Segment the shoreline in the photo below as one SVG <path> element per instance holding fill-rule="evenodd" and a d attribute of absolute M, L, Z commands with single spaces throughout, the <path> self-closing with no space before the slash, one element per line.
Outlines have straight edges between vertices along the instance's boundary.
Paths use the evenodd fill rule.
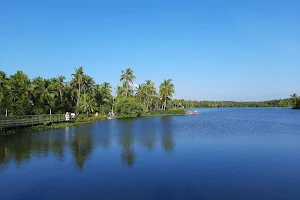
<path fill-rule="evenodd" d="M 87 119 L 85 118 L 74 122 L 70 122 L 58 123 L 47 126 L 45 125 L 34 126 L 21 128 L 11 129 L 6 131 L 0 132 L 0 137 L 6 136 L 10 136 L 12 135 L 25 133 L 32 132 L 47 130 L 63 128 L 75 126 L 82 124 L 90 123 L 99 121 L 108 120 L 104 118 L 92 119 Z"/>
<path fill-rule="evenodd" d="M 42 125 L 29 127 L 17 129 L 13 129 L 1 132 L 0 133 L 0 137 L 6 136 L 10 136 L 12 135 L 25 133 L 32 132 L 47 130 L 56 129 L 62 128 L 75 126 L 83 124 L 91 123 L 99 121 L 109 120 L 111 120 L 104 117 L 100 117 L 96 119 L 91 117 L 92 118 L 84 118 L 80 119 L 77 121 L 73 122 L 69 122 L 53 124 L 48 126 Z M 158 113 L 145 113 L 140 116 L 141 117 L 146 117 L 165 116 L 186 116 L 187 114 Z M 258 107 L 261 108 L 271 108 L 269 107 Z M 289 108 L 292 109 L 300 109 L 298 108 Z M 245 107 L 237 107 L 240 108 L 247 108 Z M 222 107 L 225 108 L 231 108 L 229 107 Z M 285 107 L 279 107 L 282 108 L 287 108 Z M 202 108 L 198 108 L 196 109 L 200 109 Z"/>
<path fill-rule="evenodd" d="M 13 129 L 1 132 L 0 133 L 0 137 L 7 136 L 12 136 L 12 135 L 25 133 L 32 132 L 48 130 L 55 129 L 70 127 L 76 126 L 78 125 L 90 123 L 107 120 L 111 120 L 104 117 L 101 117 L 97 119 L 85 118 L 79 120 L 74 122 L 67 122 L 54 124 L 47 126 L 43 125 L 27 127 L 18 129 Z M 162 114 L 144 114 L 139 117 L 146 117 L 165 116 L 184 116 L 187 114 L 175 114 L 166 113 Z"/>

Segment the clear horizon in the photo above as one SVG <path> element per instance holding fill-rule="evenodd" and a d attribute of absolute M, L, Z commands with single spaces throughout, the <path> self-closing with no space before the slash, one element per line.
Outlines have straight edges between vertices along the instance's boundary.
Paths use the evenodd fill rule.
<path fill-rule="evenodd" d="M 157 87 L 165 78 L 171 78 L 175 85 L 176 94 L 173 98 L 192 100 L 233 101 L 258 101 L 289 98 L 292 93 L 300 93 L 300 12 L 300 2 L 293 0 L 288 1 L 276 0 L 271 2 L 254 0 L 249 2 L 212 0 L 208 2 L 190 1 L 162 1 L 141 2 L 136 0 L 103 2 L 93 1 L 86 2 L 54 0 L 50 2 L 30 1 L 1 1 L 0 6 L 0 22 L 1 26 L 0 39 L 0 70 L 10 75 L 20 70 L 27 74 L 31 79 L 38 76 L 49 78 L 63 75 L 70 81 L 71 75 L 78 66 L 83 66 L 86 74 L 92 76 L 97 83 L 110 82 L 114 89 L 119 83 L 121 71 L 127 68 L 133 69 L 137 78 L 135 82 L 140 83 L 147 79 L 153 80 Z"/>

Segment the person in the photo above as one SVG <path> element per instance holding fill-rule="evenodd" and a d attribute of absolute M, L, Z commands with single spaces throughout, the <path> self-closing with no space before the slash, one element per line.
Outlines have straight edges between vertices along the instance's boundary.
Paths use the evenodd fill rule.
<path fill-rule="evenodd" d="M 70 117 L 68 112 L 66 112 L 65 117 L 66 121 L 69 121 Z"/>

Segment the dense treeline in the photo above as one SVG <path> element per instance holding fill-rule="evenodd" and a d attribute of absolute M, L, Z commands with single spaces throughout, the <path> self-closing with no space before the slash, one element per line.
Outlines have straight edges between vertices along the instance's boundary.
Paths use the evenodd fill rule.
<path fill-rule="evenodd" d="M 199 108 L 220 107 L 290 107 L 294 106 L 293 101 L 290 99 L 281 99 L 277 100 L 261 101 L 246 102 L 226 101 L 195 101 L 177 100 L 173 100 L 173 103 L 179 107 L 182 106 L 190 108 L 193 107 Z"/>
<path fill-rule="evenodd" d="M 0 115 L 3 116 L 8 110 L 8 115 L 12 116 L 19 115 L 44 114 L 52 113 L 63 113 L 67 112 L 86 113 L 91 113 L 100 112 L 100 114 L 107 114 L 112 111 L 115 106 L 119 115 L 125 117 L 128 109 L 136 114 L 128 113 L 128 116 L 139 116 L 144 112 L 151 110 L 160 109 L 166 110 L 175 91 L 174 86 L 171 79 L 166 79 L 160 86 L 158 92 L 152 81 L 148 80 L 141 84 L 137 87 L 133 87 L 135 78 L 133 70 L 129 69 L 123 70 L 120 79 L 121 85 L 116 88 L 116 97 L 112 93 L 112 88 L 110 84 L 106 82 L 97 85 L 92 77 L 84 73 L 83 67 L 78 67 L 72 75 L 71 81 L 66 81 L 64 76 L 59 76 L 55 78 L 45 79 L 41 77 L 37 77 L 31 80 L 25 73 L 19 71 L 8 77 L 4 72 L 0 71 Z M 123 104 L 125 99 L 129 100 L 130 106 L 126 108 Z M 133 107 L 138 109 L 139 111 L 132 110 Z"/>
<path fill-rule="evenodd" d="M 14 75 L 8 76 L 4 72 L 0 71 L 0 116 L 5 115 L 7 109 L 9 116 L 20 115 L 43 114 L 48 114 L 51 108 L 52 113 L 63 113 L 67 112 L 86 113 L 93 113 L 98 112 L 101 114 L 107 114 L 112 111 L 115 106 L 118 116 L 129 117 L 141 116 L 145 112 L 157 110 L 167 110 L 173 108 L 219 107 L 295 107 L 299 107 L 299 97 L 295 94 L 291 95 L 291 99 L 285 99 L 256 102 L 213 101 L 198 101 L 172 100 L 175 89 L 171 79 L 166 79 L 162 82 L 157 90 L 154 83 L 150 80 L 145 80 L 145 82 L 134 88 L 134 82 L 136 78 L 132 69 L 127 69 L 122 72 L 120 78 L 120 84 L 116 89 L 116 94 L 112 95 L 112 86 L 108 83 L 97 84 L 92 77 L 84 73 L 83 67 L 78 67 L 72 75 L 72 80 L 66 81 L 64 76 L 59 76 L 55 78 L 45 79 L 41 77 L 37 77 L 31 80 L 26 74 L 21 71 L 17 71 Z"/>
<path fill-rule="evenodd" d="M 52 113 L 78 112 L 80 111 L 90 113 L 101 110 L 105 112 L 110 109 L 110 103 L 112 99 L 111 91 L 112 91 L 111 87 L 109 83 L 95 84 L 93 78 L 85 74 L 82 67 L 78 67 L 73 75 L 73 77 L 70 81 L 66 82 L 65 77 L 61 76 L 54 78 L 46 79 L 39 77 L 30 80 L 28 76 L 21 71 L 19 71 L 9 77 L 5 73 L 0 71 L 0 109 L 1 115 L 5 114 L 6 108 L 8 111 L 8 115 L 20 115 L 43 114 L 48 114 L 51 108 Z"/>

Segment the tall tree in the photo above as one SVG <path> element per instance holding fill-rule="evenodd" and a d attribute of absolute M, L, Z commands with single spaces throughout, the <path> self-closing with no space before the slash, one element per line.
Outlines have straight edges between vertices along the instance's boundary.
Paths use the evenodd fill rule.
<path fill-rule="evenodd" d="M 148 110 L 150 108 L 148 108 L 152 103 L 153 97 L 157 95 L 156 89 L 153 81 L 149 80 L 146 80 L 145 82 L 146 98 L 146 106 Z"/>
<path fill-rule="evenodd" d="M 128 83 L 127 82 L 123 82 L 122 85 L 123 86 L 118 86 L 116 90 L 116 93 L 117 97 L 129 97 L 133 96 L 134 92 L 135 91 L 131 88 L 133 87 L 128 86 Z"/>
<path fill-rule="evenodd" d="M 53 109 L 54 103 L 54 99 L 57 94 L 56 90 L 55 89 L 55 83 L 51 80 L 43 79 L 39 77 L 33 81 L 34 85 L 34 88 L 37 95 L 35 96 L 38 96 L 40 101 L 42 105 L 46 104 L 47 105 L 51 108 L 52 107 Z"/>
<path fill-rule="evenodd" d="M 96 100 L 93 94 L 89 93 L 88 93 L 83 96 L 85 96 L 84 99 L 85 103 L 83 104 L 81 104 L 81 110 L 85 110 L 83 111 L 86 112 L 88 116 L 88 113 L 94 113 L 97 109 L 97 105 Z"/>
<path fill-rule="evenodd" d="M 129 68 L 124 71 L 123 69 L 122 72 L 120 80 L 122 82 L 123 82 L 127 83 L 122 85 L 126 87 L 125 93 L 125 96 L 128 97 L 128 93 L 130 88 L 133 83 L 133 81 L 137 78 L 134 75 L 134 71 L 131 69 Z"/>
<path fill-rule="evenodd" d="M 94 84 L 94 82 L 93 78 L 87 75 L 84 75 L 82 79 L 82 86 L 84 93 L 84 112 L 87 112 L 86 101 L 86 94 L 87 92 L 91 92 L 93 90 L 95 82 Z"/>
<path fill-rule="evenodd" d="M 55 86 L 56 84 L 56 89 L 59 94 L 61 102 L 62 102 L 63 92 L 65 88 L 65 82 L 64 84 L 65 77 L 63 76 L 58 76 L 56 79 L 56 81 Z"/>
<path fill-rule="evenodd" d="M 297 103 L 297 101 L 298 97 L 296 93 L 295 93 L 291 95 L 290 94 L 291 99 L 295 102 L 292 103 L 294 103 L 294 107 Z"/>
<path fill-rule="evenodd" d="M 166 79 L 162 82 L 164 83 L 161 83 L 159 92 L 162 99 L 164 103 L 163 104 L 162 109 L 164 110 L 166 109 L 167 101 L 168 98 L 172 98 L 173 94 L 175 93 L 174 84 L 173 84 L 171 79 Z"/>
<path fill-rule="evenodd" d="M 104 83 L 100 85 L 100 91 L 102 99 L 102 100 L 101 104 L 110 103 L 110 102 L 112 98 L 111 91 L 112 93 L 112 88 L 110 84 L 111 83 L 105 82 Z"/>
<path fill-rule="evenodd" d="M 75 73 L 71 75 L 74 76 L 74 80 L 76 81 L 74 81 L 78 87 L 78 91 L 77 96 L 78 94 L 77 101 L 77 107 L 78 111 L 76 112 L 79 112 L 79 108 L 81 88 L 82 80 L 84 75 L 83 68 L 82 66 L 78 67 L 76 70 L 75 68 Z"/>
<path fill-rule="evenodd" d="M 5 91 L 9 90 L 10 86 L 9 85 L 8 79 L 6 75 L 3 71 L 0 71 L 0 104 L 3 98 L 4 98 L 5 92 Z"/>
<path fill-rule="evenodd" d="M 29 79 L 28 76 L 21 71 L 17 71 L 14 75 L 10 76 L 9 85 L 10 83 L 11 89 L 11 94 L 10 101 L 13 102 L 11 106 L 11 110 L 15 113 L 13 114 L 19 115 L 32 114 L 32 108 L 34 105 L 33 99 L 34 97 L 34 88 Z"/>

